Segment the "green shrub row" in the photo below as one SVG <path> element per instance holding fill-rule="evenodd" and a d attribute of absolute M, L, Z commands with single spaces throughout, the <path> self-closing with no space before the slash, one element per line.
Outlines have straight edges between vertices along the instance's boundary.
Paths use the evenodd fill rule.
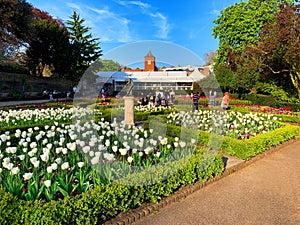
<path fill-rule="evenodd" d="M 282 143 L 291 139 L 295 139 L 299 137 L 299 127 L 294 125 L 288 124 L 284 124 L 284 126 L 270 132 L 246 139 L 239 140 L 225 136 L 221 136 L 214 134 L 208 133 L 203 131 L 199 131 L 198 144 L 204 146 L 214 149 L 219 150 L 224 153 L 242 159 L 247 160 L 271 148 L 271 147 L 280 145 Z M 167 125 L 167 132 L 166 132 L 169 137 L 180 137 L 184 139 L 194 134 L 195 130 L 180 127 L 176 126 Z M 165 117 L 161 117 L 162 121 Z"/>
<path fill-rule="evenodd" d="M 256 94 L 244 94 L 240 96 L 246 100 L 248 100 L 252 102 L 252 104 L 257 104 L 263 106 L 271 106 L 277 108 L 284 108 L 286 107 L 291 108 L 295 111 L 300 111 L 300 106 L 299 102 L 288 102 L 276 99 L 276 98 L 270 95 Z"/>
<path fill-rule="evenodd" d="M 230 154 L 239 158 L 247 160 L 265 151 L 272 147 L 277 146 L 288 140 L 298 138 L 299 136 L 299 127 L 288 124 L 283 127 L 277 129 L 273 131 L 263 134 L 248 139 L 238 140 L 227 137 L 225 137 L 221 148 L 221 151 L 227 154 Z"/>
<path fill-rule="evenodd" d="M 252 102 L 248 100 L 236 99 L 231 99 L 230 98 L 229 105 L 244 105 L 242 104 L 251 105 L 252 103 Z M 200 104 L 198 105 L 208 105 L 209 103 L 209 102 L 208 98 L 200 98 L 198 103 Z M 221 104 L 222 99 L 221 98 L 217 98 L 216 100 L 215 98 L 215 102 L 214 105 L 216 106 L 220 106 Z"/>
<path fill-rule="evenodd" d="M 103 112 L 102 110 L 102 115 L 98 116 L 101 118 L 104 118 L 105 121 L 109 121 L 110 122 L 115 118 L 124 118 L 124 112 L 123 110 L 117 111 L 119 110 L 114 110 L 110 108 L 106 108 Z M 134 112 L 134 121 L 144 121 L 148 120 L 148 117 L 151 116 L 168 114 L 171 112 L 169 111 L 158 111 L 154 112 Z"/>
<path fill-rule="evenodd" d="M 178 162 L 173 162 L 172 166 L 152 167 L 147 171 L 138 175 L 133 179 L 137 179 L 139 175 L 144 178 L 152 174 L 167 173 L 173 174 L 166 180 L 149 185 L 141 186 L 128 185 L 112 182 L 105 186 L 98 186 L 91 190 L 83 194 L 64 198 L 63 200 L 47 202 L 39 201 L 26 201 L 20 200 L 0 188 L 0 224 L 56 224 L 100 224 L 122 212 L 127 211 L 148 202 L 158 202 L 162 197 L 172 195 L 179 187 L 191 184 L 197 181 L 205 181 L 223 172 L 224 166 L 220 155 L 216 155 L 210 151 L 200 148 L 188 159 L 182 159 Z M 180 164 L 180 169 L 174 173 L 174 168 L 178 168 Z M 182 166 L 183 161 L 186 163 Z"/>
<path fill-rule="evenodd" d="M 296 123 L 300 124 L 300 116 L 285 115 L 281 114 L 282 115 L 275 115 L 279 118 L 281 118 L 282 122 L 285 122 Z"/>

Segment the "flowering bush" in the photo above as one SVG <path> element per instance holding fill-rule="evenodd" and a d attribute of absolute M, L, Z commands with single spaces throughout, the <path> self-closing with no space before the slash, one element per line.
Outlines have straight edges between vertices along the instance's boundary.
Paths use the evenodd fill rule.
<path fill-rule="evenodd" d="M 30 128 L 22 131 L 17 129 L 12 137 L 8 131 L 0 135 L 0 181 L 6 190 L 23 199 L 30 200 L 42 198 L 48 200 L 57 199 L 72 195 L 76 195 L 85 191 L 98 185 L 105 185 L 111 181 L 121 179 L 132 173 L 139 172 L 148 167 L 163 162 L 175 160 L 192 154 L 194 148 L 195 140 L 193 139 L 188 143 L 175 137 L 175 143 L 170 143 L 167 137 L 155 136 L 151 134 L 152 130 L 147 131 L 140 127 L 132 127 L 118 122 L 108 123 L 103 120 L 99 122 L 90 121 L 88 122 L 78 122 L 74 124 L 66 125 L 57 125 Z"/>
<path fill-rule="evenodd" d="M 136 112 L 160 112 L 170 110 L 174 109 L 170 106 L 164 107 L 166 106 L 153 106 L 147 105 L 143 106 L 139 105 L 141 106 L 135 106 L 134 109 Z"/>
<path fill-rule="evenodd" d="M 61 108 L 49 108 L 35 109 L 33 110 L 29 109 L 5 110 L 0 110 L 0 128 L 3 127 L 15 126 L 24 125 L 29 125 L 39 123 L 46 123 L 53 124 L 54 122 L 59 123 L 66 123 L 72 122 L 73 119 L 79 119 L 88 116 L 94 115 L 94 113 L 101 113 L 97 111 L 95 112 L 91 110 L 84 108 L 78 108 L 74 107 L 69 109 Z"/>
<path fill-rule="evenodd" d="M 186 127 L 190 127 L 192 126 L 197 129 L 211 133 L 223 135 L 239 139 L 247 138 L 279 128 L 282 125 L 278 122 L 278 118 L 275 116 L 270 114 L 252 113 L 244 114 L 237 112 L 232 111 L 227 113 L 227 111 L 223 112 L 214 110 L 201 110 L 193 112 L 172 112 L 167 116 L 169 124 L 176 125 L 180 125 Z"/>

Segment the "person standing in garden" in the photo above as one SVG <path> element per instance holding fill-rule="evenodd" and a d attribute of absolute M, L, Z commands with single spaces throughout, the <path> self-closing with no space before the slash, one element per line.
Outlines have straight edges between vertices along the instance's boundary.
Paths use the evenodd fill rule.
<path fill-rule="evenodd" d="M 225 110 L 228 109 L 229 103 L 229 92 L 225 92 L 223 97 L 222 100 L 221 104 L 221 108 Z"/>
<path fill-rule="evenodd" d="M 211 107 L 215 105 L 216 91 L 214 91 L 211 89 L 209 93 L 209 106 Z"/>
<path fill-rule="evenodd" d="M 198 110 L 198 104 L 200 97 L 200 93 L 198 92 L 196 93 L 194 93 L 192 97 L 193 105 L 192 111 L 193 109 L 193 111 Z"/>

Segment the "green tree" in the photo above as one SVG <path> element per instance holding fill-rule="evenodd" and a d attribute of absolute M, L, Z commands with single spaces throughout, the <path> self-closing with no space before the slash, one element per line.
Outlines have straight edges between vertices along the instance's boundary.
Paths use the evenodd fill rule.
<path fill-rule="evenodd" d="M 71 52 L 70 58 L 71 60 L 71 70 L 69 76 L 70 79 L 75 83 L 79 81 L 81 77 L 90 65 L 95 61 L 102 55 L 102 51 L 100 47 L 99 38 L 93 38 L 90 32 L 90 28 L 85 26 L 84 25 L 85 20 L 83 19 L 74 11 L 72 15 L 66 23 L 67 24 L 67 28 L 70 34 Z"/>
<path fill-rule="evenodd" d="M 207 90 L 205 91 L 212 89 L 219 89 L 220 87 L 218 82 L 214 74 L 210 74 L 210 75 L 202 79 L 198 82 L 198 84 L 202 90 Z"/>
<path fill-rule="evenodd" d="M 0 13 L 1 17 L 0 24 L 0 41 L 4 43 L 8 43 L 13 45 L 17 45 L 26 42 L 27 38 L 29 37 L 31 32 L 30 28 L 30 24 L 34 19 L 32 11 L 32 6 L 24 0 L 0 0 Z"/>
<path fill-rule="evenodd" d="M 118 72 L 116 71 L 121 71 L 122 68 L 120 64 L 116 62 L 115 62 L 112 60 L 100 60 L 100 67 L 99 71 L 113 71 Z"/>
<path fill-rule="evenodd" d="M 232 69 L 227 65 L 223 64 L 219 64 L 214 67 L 214 71 L 215 77 L 223 91 L 227 91 L 234 92 L 238 91 L 239 87 L 238 82 L 238 77 L 236 73 L 232 71 Z"/>
<path fill-rule="evenodd" d="M 0 13 L 1 17 L 0 22 L 0 58 L 1 70 L 5 67 L 13 72 L 17 72 L 16 68 L 21 66 L 19 61 L 21 60 L 19 52 L 20 47 L 25 46 L 31 34 L 31 29 L 30 25 L 34 18 L 32 11 L 32 6 L 23 0 L 0 0 Z"/>
<path fill-rule="evenodd" d="M 34 22 L 32 26 L 34 31 L 32 37 L 29 41 L 29 46 L 26 51 L 27 59 L 26 63 L 31 73 L 35 75 L 42 76 L 46 66 L 50 67 L 52 73 L 57 74 L 63 76 L 69 72 L 69 52 L 70 47 L 69 42 L 69 35 L 66 29 L 61 22 L 56 20 L 50 19 L 39 19 Z"/>
<path fill-rule="evenodd" d="M 214 37 L 219 39 L 219 47 L 217 51 L 218 55 L 216 62 L 218 64 L 226 63 L 228 59 L 229 51 L 237 52 L 241 52 L 245 45 L 256 42 L 258 35 L 263 28 L 266 23 L 274 18 L 274 14 L 279 11 L 279 5 L 284 2 L 292 3 L 295 1 L 289 0 L 268 0 L 264 1 L 260 0 L 249 0 L 246 2 L 242 1 L 228 7 L 223 10 L 218 18 L 213 22 L 217 25 L 213 29 L 213 33 Z"/>
<path fill-rule="evenodd" d="M 245 51 L 242 57 L 250 59 L 242 65 L 250 68 L 255 69 L 259 72 L 262 79 L 269 80 L 276 83 L 277 86 L 284 87 L 286 91 L 292 93 L 291 88 L 292 83 L 292 90 L 296 90 L 299 99 L 300 97 L 300 20 L 299 7 L 290 5 L 281 5 L 281 11 L 276 14 L 274 21 L 270 21 L 264 28 L 261 33 L 256 44 L 250 45 L 245 48 Z"/>

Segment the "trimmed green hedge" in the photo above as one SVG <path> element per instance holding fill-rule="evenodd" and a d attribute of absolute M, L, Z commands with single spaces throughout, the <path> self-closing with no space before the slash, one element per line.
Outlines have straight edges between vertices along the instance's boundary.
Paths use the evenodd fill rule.
<path fill-rule="evenodd" d="M 63 200 L 47 202 L 39 201 L 27 201 L 19 200 L 11 194 L 4 191 L 0 187 L 0 209 L 1 215 L 0 220 L 0 224 L 85 224 L 100 224 L 122 212 L 135 208 L 147 202 L 158 202 L 162 197 L 172 195 L 179 187 L 194 183 L 198 180 L 205 181 L 217 175 L 220 175 L 224 169 L 224 164 L 220 155 L 215 155 L 210 151 L 202 149 L 197 150 L 181 169 L 180 169 L 173 175 L 166 180 L 152 185 L 140 186 L 136 186 L 122 185 L 116 182 L 112 182 L 105 186 L 99 186 L 83 194 L 72 197 L 67 197 Z M 149 170 L 158 171 L 156 167 L 153 167 Z M 207 157 L 208 154 L 212 154 L 212 157 Z M 182 164 L 183 162 L 176 162 Z"/>
<path fill-rule="evenodd" d="M 299 127 L 294 125 L 286 124 L 285 126 L 277 129 L 276 130 L 247 139 L 239 140 L 225 136 L 226 137 L 217 136 L 219 135 L 210 134 L 206 132 L 200 131 L 199 138 L 199 142 L 201 145 L 208 146 L 212 148 L 215 148 L 226 154 L 237 157 L 242 159 L 247 160 L 265 151 L 274 146 L 278 146 L 282 143 L 291 139 L 295 139 L 299 137 Z"/>
<path fill-rule="evenodd" d="M 291 139 L 295 139 L 299 137 L 299 127 L 288 124 L 283 127 L 277 129 L 273 131 L 253 137 L 249 139 L 238 140 L 227 137 L 224 137 L 223 144 L 221 148 L 221 151 L 228 154 L 232 153 L 230 154 L 239 158 L 247 160 L 254 156 L 263 152 L 271 147 L 280 145 L 280 144 Z"/>
<path fill-rule="evenodd" d="M 285 122 L 296 123 L 300 124 L 300 116 L 285 115 L 281 114 L 282 115 L 276 115 L 277 117 L 282 119 L 282 122 Z"/>
<path fill-rule="evenodd" d="M 220 136 L 215 134 L 211 134 L 203 131 L 199 131 L 198 145 L 200 145 L 219 150 L 224 153 L 242 159 L 247 160 L 269 149 L 274 146 L 277 146 L 291 139 L 295 139 L 299 137 L 299 127 L 294 125 L 288 124 L 284 124 L 284 126 L 270 132 L 246 139 L 239 140 L 225 136 Z M 193 130 L 176 126 L 167 125 L 167 135 L 171 137 L 184 137 L 186 133 L 186 135 L 190 135 L 195 131 Z"/>

